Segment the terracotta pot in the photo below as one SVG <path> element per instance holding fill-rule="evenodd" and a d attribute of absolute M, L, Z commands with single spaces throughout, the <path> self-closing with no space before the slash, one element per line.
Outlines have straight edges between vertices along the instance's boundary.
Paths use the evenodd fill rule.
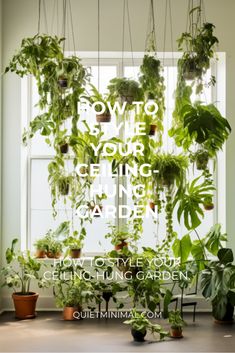
<path fill-rule="evenodd" d="M 23 320 L 26 319 L 30 319 L 35 318 L 36 314 L 35 312 L 36 304 L 39 294 L 32 292 L 31 291 L 28 295 L 24 295 L 22 294 L 17 292 L 12 294 L 13 302 L 14 300 L 15 314 L 16 318 Z"/>
<path fill-rule="evenodd" d="M 80 258 L 81 256 L 81 249 L 70 249 L 70 257 L 73 258 Z"/>
<path fill-rule="evenodd" d="M 67 78 L 61 77 L 58 79 L 58 83 L 61 88 L 67 88 L 68 86 L 68 82 Z"/>
<path fill-rule="evenodd" d="M 74 313 L 78 311 L 78 307 L 65 307 L 63 310 L 63 319 L 67 321 L 71 321 L 75 320 L 74 315 Z"/>
<path fill-rule="evenodd" d="M 155 207 L 156 207 L 155 203 L 151 201 L 150 203 L 149 201 L 149 207 L 154 211 L 155 211 Z"/>
<path fill-rule="evenodd" d="M 37 257 L 35 258 L 45 258 L 46 256 L 46 252 L 43 250 L 41 250 L 37 249 L 36 252 L 35 256 Z"/>
<path fill-rule="evenodd" d="M 59 252 L 55 253 L 51 251 L 47 251 L 46 254 L 48 258 L 53 258 L 57 259 L 61 257 L 61 252 Z"/>
<path fill-rule="evenodd" d="M 157 126 L 153 124 L 152 125 L 151 123 L 150 128 L 148 135 L 150 136 L 154 136 L 156 131 Z"/>
<path fill-rule="evenodd" d="M 61 144 L 60 147 L 60 151 L 63 155 L 64 154 L 68 153 L 69 147 L 68 143 L 63 143 L 65 144 Z"/>
<path fill-rule="evenodd" d="M 107 123 L 111 121 L 111 114 L 109 113 L 103 113 L 105 114 L 96 115 L 96 121 L 99 123 Z"/>
<path fill-rule="evenodd" d="M 146 337 L 146 329 L 143 333 L 140 331 L 138 331 L 132 328 L 131 331 L 131 333 L 133 337 L 134 341 L 141 342 L 145 341 L 144 340 L 145 335 Z"/>
<path fill-rule="evenodd" d="M 182 333 L 182 329 L 180 328 L 171 328 L 170 332 L 170 336 L 173 338 L 181 338 L 183 337 Z"/>
<path fill-rule="evenodd" d="M 126 241 L 122 240 L 121 243 L 115 245 L 115 250 L 117 251 L 121 250 L 125 247 L 128 247 L 128 243 Z"/>

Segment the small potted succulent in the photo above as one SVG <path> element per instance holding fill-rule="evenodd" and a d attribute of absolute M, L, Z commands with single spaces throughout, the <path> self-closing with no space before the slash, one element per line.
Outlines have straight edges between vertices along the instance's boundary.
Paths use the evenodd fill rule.
<path fill-rule="evenodd" d="M 173 338 L 183 338 L 182 329 L 186 324 L 186 323 L 182 318 L 181 314 L 179 310 L 169 311 L 169 317 L 168 319 L 171 326 L 170 335 Z"/>
<path fill-rule="evenodd" d="M 148 331 L 153 334 L 158 333 L 160 337 L 160 340 L 163 340 L 167 335 L 168 337 L 169 333 L 163 330 L 161 326 L 157 324 L 152 324 L 146 317 L 144 312 L 140 313 L 135 310 L 137 309 L 132 309 L 131 314 L 131 319 L 124 321 L 124 324 L 127 324 L 131 326 L 131 333 L 133 337 L 134 341 L 141 342 L 143 342 Z"/>

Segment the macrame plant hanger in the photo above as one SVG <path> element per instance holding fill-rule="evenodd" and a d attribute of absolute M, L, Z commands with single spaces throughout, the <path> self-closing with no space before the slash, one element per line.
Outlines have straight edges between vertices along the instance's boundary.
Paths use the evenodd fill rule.
<path fill-rule="evenodd" d="M 155 19 L 154 4 L 154 0 L 150 0 L 149 12 L 148 21 L 147 31 L 146 35 L 145 44 L 145 52 L 152 53 L 155 55 L 157 54 L 157 50 L 156 31 Z"/>
<path fill-rule="evenodd" d="M 188 0 L 188 11 L 187 16 L 186 31 L 188 31 L 191 35 L 194 40 L 197 35 L 198 29 L 202 28 L 203 24 L 206 22 L 205 9 L 205 5 L 204 0 Z M 205 90 L 205 86 L 203 84 L 203 89 L 200 95 L 203 95 L 204 97 L 205 102 L 207 103 L 207 98 Z M 187 48 L 188 51 L 191 52 L 193 48 Z M 201 100 L 200 97 L 199 95 L 199 100 Z"/>
<path fill-rule="evenodd" d="M 125 30 L 126 22 L 126 17 L 127 19 L 128 30 L 129 38 L 129 42 L 131 53 L 132 64 L 133 70 L 133 76 L 135 75 L 134 68 L 134 63 L 133 44 L 131 28 L 130 13 L 129 9 L 129 5 L 128 0 L 123 0 L 123 9 L 122 28 L 122 60 L 121 64 L 122 70 L 122 76 L 124 76 L 124 63 L 125 45 L 125 36 L 126 28 Z"/>

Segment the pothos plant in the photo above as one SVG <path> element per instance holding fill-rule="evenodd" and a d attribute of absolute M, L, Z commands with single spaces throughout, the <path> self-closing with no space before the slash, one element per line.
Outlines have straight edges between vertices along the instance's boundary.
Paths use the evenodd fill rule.
<path fill-rule="evenodd" d="M 180 80 L 193 80 L 192 85 L 196 84 L 196 94 L 200 93 L 203 89 L 204 83 L 203 78 L 210 66 L 211 59 L 215 57 L 215 50 L 219 42 L 217 37 L 214 34 L 215 27 L 212 23 L 204 22 L 202 20 L 202 8 L 201 4 L 199 6 L 193 7 L 193 5 L 188 14 L 189 20 L 188 19 L 189 26 L 187 32 L 182 33 L 181 37 L 177 40 L 178 44 L 178 50 L 183 52 L 182 58 L 178 62 L 178 68 L 181 75 Z M 209 84 L 215 85 L 215 77 L 211 76 Z"/>
<path fill-rule="evenodd" d="M 159 154 L 154 157 L 152 164 L 153 182 L 154 191 L 156 194 L 158 212 L 160 213 L 162 208 L 162 204 L 165 203 L 166 219 L 166 229 L 167 241 L 171 241 L 174 235 L 173 228 L 173 222 L 172 218 L 173 212 L 173 205 L 174 207 L 173 198 L 177 191 L 178 194 L 183 191 L 186 181 L 186 172 L 188 165 L 188 158 L 183 155 L 163 154 Z M 163 198 L 165 194 L 165 199 Z"/>
<path fill-rule="evenodd" d="M 45 35 L 38 34 L 31 38 L 26 38 L 22 40 L 21 47 L 19 51 L 15 54 L 6 68 L 5 72 L 9 71 L 14 72 L 21 77 L 28 75 L 32 75 L 36 80 L 39 96 L 38 107 L 43 112 L 36 116 L 30 123 L 29 130 L 24 132 L 23 141 L 27 142 L 28 138 L 32 138 L 37 131 L 43 136 L 56 135 L 61 124 L 71 115 L 74 127 L 79 117 L 77 113 L 77 102 L 80 96 L 84 91 L 84 86 L 88 77 L 87 72 L 81 63 L 79 58 L 74 56 L 70 57 L 65 57 L 61 45 L 65 38 L 61 38 Z M 61 78 L 66 81 L 66 87 L 61 84 Z"/>

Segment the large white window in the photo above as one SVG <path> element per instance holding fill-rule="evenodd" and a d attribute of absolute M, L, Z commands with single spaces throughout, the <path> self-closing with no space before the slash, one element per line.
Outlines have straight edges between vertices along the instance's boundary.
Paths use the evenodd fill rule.
<path fill-rule="evenodd" d="M 63 221 L 71 219 L 72 213 L 70 205 L 60 200 L 57 206 L 58 213 L 57 218 L 53 220 L 49 185 L 47 181 L 48 175 L 47 167 L 53 156 L 53 149 L 46 145 L 43 138 L 38 133 L 27 148 L 22 147 L 22 228 L 22 247 L 32 249 L 34 241 L 44 235 L 48 229 L 52 229 Z M 105 94 L 109 80 L 115 77 L 129 77 L 134 79 L 138 78 L 139 67 L 144 53 L 134 53 L 134 62 L 131 53 L 125 53 L 125 59 L 121 57 L 120 53 L 101 53 L 100 69 L 98 70 L 97 59 L 92 53 L 80 53 L 79 56 L 83 58 L 83 64 L 91 69 L 91 81 L 97 88 L 98 84 L 98 71 L 100 71 L 100 91 Z M 163 147 L 165 151 L 171 152 L 176 150 L 173 140 L 169 137 L 167 132 L 171 125 L 171 118 L 174 107 L 174 93 L 177 76 L 176 59 L 172 60 L 172 54 L 166 54 L 164 60 L 164 74 L 166 90 L 165 98 L 166 108 L 164 123 Z M 94 218 L 92 224 L 86 223 L 87 233 L 83 255 L 90 255 L 100 253 L 112 249 L 111 242 L 103 237 L 107 231 L 107 224 L 110 220 L 103 218 Z M 217 198 L 223 196 L 222 205 L 217 203 L 214 210 L 206 213 L 203 221 L 198 230 L 202 236 L 217 221 L 223 222 L 225 217 L 224 183 L 225 179 L 225 154 L 221 152 L 218 159 L 219 166 L 216 175 L 216 181 L 218 188 Z M 29 121 L 39 113 L 36 105 L 38 98 L 36 83 L 28 77 L 22 84 L 22 127 L 27 126 Z M 217 86 L 220 90 L 208 88 L 202 98 L 208 103 L 217 101 L 222 114 L 224 114 L 224 72 L 225 68 L 224 55 L 220 54 L 220 63 L 212 66 L 213 74 L 217 75 Z M 155 247 L 157 241 L 165 235 L 165 227 L 164 214 L 162 214 L 158 225 L 150 218 L 144 220 L 144 233 L 138 245 Z M 183 224 L 179 225 L 174 215 L 174 226 L 179 235 L 184 235 L 186 231 Z M 106 178 L 102 180 L 97 178 L 96 183 L 105 183 L 111 186 L 118 181 L 113 178 Z M 95 115 L 84 113 L 82 117 L 90 124 L 94 124 Z M 119 199 L 115 197 L 104 201 L 104 203 L 118 205 Z M 191 177 L 196 177 L 198 172 L 191 170 Z M 132 206 L 132 199 L 126 199 L 127 204 Z M 110 138 L 112 135 L 112 129 L 110 125 Z M 174 54 L 174 59 L 179 55 Z M 111 124 L 115 123 L 113 118 Z"/>

